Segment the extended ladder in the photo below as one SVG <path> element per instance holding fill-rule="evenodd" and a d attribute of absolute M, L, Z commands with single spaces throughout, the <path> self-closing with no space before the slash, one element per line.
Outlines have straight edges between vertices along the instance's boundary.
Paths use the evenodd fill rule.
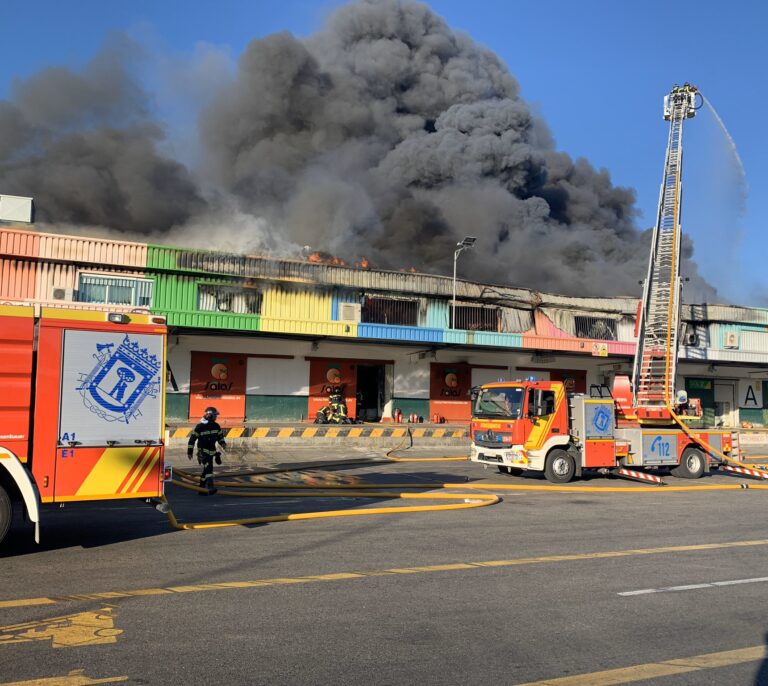
<path fill-rule="evenodd" d="M 634 405 L 639 419 L 656 420 L 670 419 L 666 402 L 673 403 L 674 384 L 676 365 L 681 291 L 680 272 L 680 223 L 683 121 L 695 115 L 696 88 L 687 84 L 681 88 L 676 86 L 664 101 L 664 118 L 671 122 L 656 224 L 653 232 L 651 256 L 644 288 L 637 350 L 634 363 L 633 376 Z"/>

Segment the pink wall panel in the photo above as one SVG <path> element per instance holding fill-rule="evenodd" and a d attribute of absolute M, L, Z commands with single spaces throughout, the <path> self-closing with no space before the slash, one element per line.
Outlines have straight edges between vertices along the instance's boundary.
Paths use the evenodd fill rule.
<path fill-rule="evenodd" d="M 0 228 L 0 254 L 22 257 L 37 257 L 39 252 L 40 235 L 34 232 L 26 230 L 20 230 L 12 228 Z"/>
<path fill-rule="evenodd" d="M 104 265 L 145 268 L 147 257 L 147 245 L 139 243 L 70 236 L 63 236 L 48 234 L 40 234 L 40 257 L 55 260 L 80 262 Z"/>
<path fill-rule="evenodd" d="M 37 264 L 29 260 L 0 259 L 0 299 L 8 301 L 23 301 L 30 300 L 35 298 Z"/>

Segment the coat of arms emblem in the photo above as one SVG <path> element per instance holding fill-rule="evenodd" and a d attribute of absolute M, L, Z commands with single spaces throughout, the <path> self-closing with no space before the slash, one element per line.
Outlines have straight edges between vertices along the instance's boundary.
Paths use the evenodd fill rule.
<path fill-rule="evenodd" d="M 80 384 L 76 390 L 80 392 L 85 406 L 103 420 L 129 423 L 141 415 L 140 406 L 147 397 L 156 397 L 160 388 L 160 360 L 126 335 L 120 345 L 116 347 L 114 343 L 96 344 L 96 351 L 93 356 L 97 363 L 90 372 L 80 374 Z"/>

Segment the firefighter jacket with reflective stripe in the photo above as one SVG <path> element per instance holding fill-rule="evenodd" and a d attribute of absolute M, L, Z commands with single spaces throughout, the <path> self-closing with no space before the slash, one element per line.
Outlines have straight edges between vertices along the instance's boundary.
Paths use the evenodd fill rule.
<path fill-rule="evenodd" d="M 196 441 L 198 448 L 198 453 L 203 456 L 208 457 L 213 457 L 216 453 L 216 443 L 218 442 L 222 447 L 226 447 L 226 443 L 224 437 L 224 432 L 216 421 L 203 421 L 198 424 L 189 436 L 188 445 L 188 454 L 192 454 Z"/>

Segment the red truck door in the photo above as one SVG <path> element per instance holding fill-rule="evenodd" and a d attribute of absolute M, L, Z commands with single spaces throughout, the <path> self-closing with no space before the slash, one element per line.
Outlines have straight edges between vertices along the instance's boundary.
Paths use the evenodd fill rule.
<path fill-rule="evenodd" d="M 165 326 L 151 325 L 149 315 L 130 314 L 130 323 L 114 324 L 106 321 L 107 312 L 43 310 L 39 337 L 33 471 L 44 502 L 150 497 L 162 494 L 164 407 Z"/>

